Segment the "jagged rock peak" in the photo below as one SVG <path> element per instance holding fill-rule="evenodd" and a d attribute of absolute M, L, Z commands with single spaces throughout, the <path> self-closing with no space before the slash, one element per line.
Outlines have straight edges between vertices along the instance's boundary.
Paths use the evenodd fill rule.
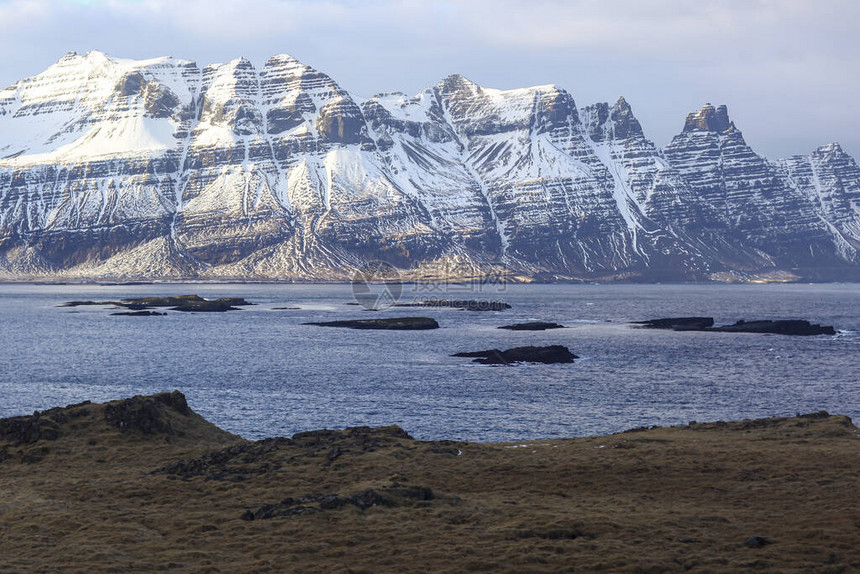
<path fill-rule="evenodd" d="M 84 67 L 90 69 L 101 66 L 114 64 L 114 60 L 102 52 L 96 50 L 92 50 L 83 54 L 73 51 L 68 52 L 60 58 L 52 65 L 42 72 L 40 75 L 55 73 L 59 70 L 72 69 L 78 69 Z"/>
<path fill-rule="evenodd" d="M 66 62 L 81 59 L 90 59 L 95 58 L 110 59 L 105 53 L 98 50 L 90 50 L 84 54 L 80 54 L 75 51 L 70 51 L 63 55 L 57 62 L 58 63 Z"/>
<path fill-rule="evenodd" d="M 409 97 L 407 94 L 401 91 L 387 91 L 385 92 L 380 92 L 376 93 L 369 98 L 369 100 L 377 100 L 390 97 L 397 98 L 401 98 L 405 99 Z"/>
<path fill-rule="evenodd" d="M 815 150 L 815 153 L 824 154 L 843 154 L 845 153 L 841 146 L 838 142 L 832 142 L 827 144 L 820 146 Z"/>
<path fill-rule="evenodd" d="M 612 107 L 611 117 L 616 138 L 625 138 L 634 135 L 643 135 L 640 123 L 634 115 L 631 107 L 622 95 Z"/>
<path fill-rule="evenodd" d="M 232 69 L 240 69 L 255 70 L 252 62 L 243 56 L 241 56 L 230 61 L 227 65 Z"/>
<path fill-rule="evenodd" d="M 585 107 L 582 111 L 586 131 L 591 139 L 596 142 L 604 141 L 610 139 L 624 139 L 634 135 L 643 135 L 642 129 L 640 124 L 634 115 L 631 106 L 622 96 L 610 107 L 608 103 L 602 102 Z"/>
<path fill-rule="evenodd" d="M 269 74 L 278 74 L 290 76 L 296 76 L 309 75 L 329 78 L 328 77 L 312 67 L 304 63 L 298 59 L 288 54 L 276 54 L 268 59 L 263 66 L 260 75 L 265 76 Z"/>
<path fill-rule="evenodd" d="M 474 90 L 480 87 L 476 84 L 461 74 L 453 74 L 448 76 L 439 82 L 438 87 L 444 92 L 452 92 L 460 90 Z"/>
<path fill-rule="evenodd" d="M 723 132 L 736 128 L 729 118 L 727 108 L 724 104 L 716 107 L 707 102 L 698 112 L 688 114 L 683 131 L 685 132 L 696 131 L 704 131 Z"/>
<path fill-rule="evenodd" d="M 265 64 L 266 67 L 272 66 L 283 65 L 293 65 L 306 66 L 301 61 L 294 57 L 288 54 L 283 53 L 277 54 L 270 57 Z"/>

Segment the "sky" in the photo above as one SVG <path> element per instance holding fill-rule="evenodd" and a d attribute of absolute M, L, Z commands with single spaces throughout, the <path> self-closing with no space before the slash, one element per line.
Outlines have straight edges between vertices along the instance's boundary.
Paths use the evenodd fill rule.
<path fill-rule="evenodd" d="M 385 91 L 417 92 L 456 72 L 483 86 L 504 89 L 554 83 L 571 93 L 579 106 L 626 97 L 649 138 L 661 147 L 682 129 L 686 114 L 708 103 L 728 105 L 730 116 L 754 150 L 772 159 L 811 152 L 818 146 L 834 141 L 860 160 L 860 107 L 855 103 L 860 89 L 860 42 L 855 31 L 860 19 L 860 2 L 849 0 L 251 0 L 243 1 L 179 0 L 0 0 L 0 87 L 39 73 L 70 51 L 85 52 L 95 49 L 116 57 L 141 59 L 167 55 L 196 61 L 200 66 L 244 56 L 260 67 L 273 54 L 287 53 L 333 77 L 344 89 L 361 98 Z"/>

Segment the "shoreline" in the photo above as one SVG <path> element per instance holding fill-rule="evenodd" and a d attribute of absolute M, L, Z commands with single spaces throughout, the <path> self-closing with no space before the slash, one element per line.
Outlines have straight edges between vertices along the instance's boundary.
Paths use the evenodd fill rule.
<path fill-rule="evenodd" d="M 323 286 L 352 285 L 352 281 L 347 279 L 327 281 L 319 280 L 254 280 L 226 279 L 210 280 L 188 279 L 166 280 L 132 280 L 125 282 L 98 281 L 94 280 L 70 281 L 44 281 L 29 279 L 16 280 L 0 279 L 0 285 L 71 286 L 100 286 L 104 287 L 182 285 L 299 285 L 306 286 L 319 285 Z M 777 280 L 769 281 L 604 281 L 587 279 L 579 280 L 555 280 L 551 281 L 536 279 L 531 281 L 512 281 L 504 284 L 509 286 L 548 285 L 584 285 L 605 287 L 618 285 L 623 286 L 641 285 L 658 286 L 755 286 L 782 285 L 860 285 L 860 280 L 855 281 L 839 280 L 820 281 L 803 279 L 787 281 Z M 472 280 L 434 279 L 426 281 L 408 280 L 395 282 L 404 285 L 417 285 L 429 283 L 442 283 L 456 285 L 466 285 L 476 282 Z"/>
<path fill-rule="evenodd" d="M 482 440 L 441 436 L 433 438 L 413 438 L 418 441 L 430 443 L 435 442 L 458 443 L 489 446 L 504 446 L 525 443 L 544 443 L 556 441 L 565 441 L 606 439 L 632 433 L 655 431 L 669 431 L 696 428 L 724 428 L 758 424 L 762 421 L 775 421 L 782 422 L 794 419 L 809 419 L 835 417 L 846 420 L 848 424 L 856 426 L 858 438 L 860 438 L 860 427 L 850 415 L 835 413 L 822 409 L 817 411 L 791 414 L 766 414 L 757 417 L 710 420 L 701 421 L 691 420 L 686 423 L 670 424 L 647 424 L 606 432 L 543 437 L 519 437 L 508 440 Z M 32 419 L 37 420 L 44 415 L 87 406 L 102 407 L 106 405 L 139 401 L 176 394 L 181 395 L 181 401 L 187 405 L 185 394 L 178 390 L 157 392 L 150 395 L 135 395 L 131 397 L 112 399 L 97 403 L 86 399 L 78 403 L 37 408 L 32 411 L 0 415 L 0 449 L 3 445 L 2 426 L 6 421 L 20 419 Z M 395 422 L 371 425 L 336 425 L 320 428 L 297 429 L 292 435 L 257 433 L 257 438 L 249 438 L 238 433 L 223 428 L 192 410 L 189 405 L 188 409 L 197 417 L 220 432 L 243 441 L 251 443 L 288 439 L 295 435 L 310 433 L 346 432 L 356 428 L 371 429 L 395 427 L 412 437 L 410 430 Z"/>
<path fill-rule="evenodd" d="M 84 570 L 94 572 L 169 570 L 175 572 L 449 572 L 453 571 L 534 572 L 587 571 L 622 572 L 734 572 L 752 569 L 785 572 L 845 572 L 860 567 L 860 515 L 852 502 L 860 486 L 860 430 L 845 417 L 818 412 L 801 416 L 638 429 L 602 436 L 501 443 L 415 440 L 399 427 L 358 427 L 297 433 L 291 437 L 248 441 L 222 431 L 192 411 L 179 391 L 100 404 L 80 403 L 0 423 L 0 571 Z"/>

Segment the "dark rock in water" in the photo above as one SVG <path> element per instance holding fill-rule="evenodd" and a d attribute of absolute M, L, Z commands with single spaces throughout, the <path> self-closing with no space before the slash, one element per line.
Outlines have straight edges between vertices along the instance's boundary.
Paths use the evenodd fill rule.
<path fill-rule="evenodd" d="M 205 299 L 197 295 L 182 295 L 178 296 L 156 297 L 147 297 L 126 299 L 120 304 L 132 309 L 142 309 L 156 307 L 170 307 L 179 306 L 191 303 L 205 302 Z"/>
<path fill-rule="evenodd" d="M 69 301 L 58 306 L 63 307 L 93 306 L 113 305 L 118 306 L 125 306 L 122 302 L 112 301 L 93 301 L 89 300 L 87 301 Z"/>
<path fill-rule="evenodd" d="M 242 298 L 238 297 L 226 298 L 220 298 L 213 300 L 205 299 L 197 295 L 183 295 L 181 296 L 159 297 L 149 297 L 125 300 L 122 304 L 130 309 L 136 310 L 157 307 L 168 307 L 172 310 L 186 312 L 222 312 L 236 310 L 238 306 L 244 306 L 253 305 Z"/>
<path fill-rule="evenodd" d="M 765 537 L 757 536 L 751 536 L 744 541 L 744 545 L 749 548 L 761 548 L 765 546 L 773 543 L 773 541 Z"/>
<path fill-rule="evenodd" d="M 221 298 L 213 300 L 208 300 L 196 295 L 182 295 L 178 296 L 156 297 L 148 297 L 128 299 L 121 301 L 73 301 L 65 303 L 60 306 L 67 307 L 73 307 L 89 305 L 113 305 L 126 308 L 132 311 L 141 311 L 161 307 L 169 307 L 173 310 L 188 312 L 220 312 L 238 310 L 238 306 L 248 306 L 253 304 L 240 297 L 226 298 Z M 113 313 L 119 315 L 128 313 Z M 142 314 L 138 316 L 146 316 Z"/>
<path fill-rule="evenodd" d="M 473 311 L 501 311 L 512 308 L 510 305 L 502 301 L 478 300 L 458 300 L 430 299 L 430 300 L 408 303 L 400 303 L 394 306 L 403 307 L 439 307 L 463 309 Z"/>
<path fill-rule="evenodd" d="M 385 330 L 422 330 L 435 329 L 439 328 L 439 324 L 435 319 L 424 317 L 399 317 L 397 318 L 346 320 L 323 322 L 316 322 L 304 323 L 308 325 L 362 329 Z"/>
<path fill-rule="evenodd" d="M 566 328 L 562 325 L 551 322 L 533 321 L 535 322 L 528 322 L 503 326 L 497 327 L 500 329 L 519 331 L 540 331 L 552 329 Z"/>
<path fill-rule="evenodd" d="M 466 357 L 475 358 L 474 362 L 493 365 L 504 364 L 510 364 L 520 362 L 532 362 L 548 364 L 561 363 L 572 363 L 579 357 L 570 352 L 568 348 L 560 345 L 551 345 L 549 346 L 528 346 L 512 348 L 504 351 L 493 349 L 484 351 L 455 353 L 453 357 Z"/>
<path fill-rule="evenodd" d="M 824 326 L 817 324 L 812 324 L 808 321 L 804 320 L 767 320 L 749 321 L 739 320 L 735 324 L 712 328 L 713 331 L 728 332 L 751 333 L 765 333 L 804 336 L 825 335 L 835 335 L 836 333 L 832 326 Z"/>
<path fill-rule="evenodd" d="M 147 434 L 174 434 L 173 427 L 163 414 L 160 405 L 170 408 L 182 415 L 189 415 L 190 411 L 184 395 L 177 390 L 170 393 L 162 393 L 148 397 L 138 396 L 105 406 L 104 413 L 105 421 L 124 432 L 131 430 L 137 430 Z"/>
<path fill-rule="evenodd" d="M 141 311 L 132 311 L 111 313 L 112 316 L 164 316 L 168 313 L 161 313 L 153 311 L 143 310 Z"/>
<path fill-rule="evenodd" d="M 731 325 L 713 327 L 714 319 L 710 317 L 680 317 L 649 320 L 634 323 L 646 328 L 661 329 L 669 329 L 677 331 L 697 331 L 747 333 L 763 333 L 804 336 L 821 335 L 835 335 L 836 333 L 833 327 L 813 324 L 805 320 L 764 320 L 748 321 L 740 320 Z"/>
<path fill-rule="evenodd" d="M 171 310 L 185 312 L 222 312 L 240 310 L 236 305 L 248 304 L 246 303 L 237 303 L 235 299 L 219 299 L 212 301 L 208 300 L 198 301 L 190 301 L 171 308 Z"/>
<path fill-rule="evenodd" d="M 669 329 L 679 331 L 692 330 L 699 331 L 708 329 L 712 327 L 715 320 L 711 317 L 679 317 L 677 318 L 670 318 L 654 319 L 646 321 L 636 322 L 634 323 L 642 326 L 642 328 L 663 329 Z"/>

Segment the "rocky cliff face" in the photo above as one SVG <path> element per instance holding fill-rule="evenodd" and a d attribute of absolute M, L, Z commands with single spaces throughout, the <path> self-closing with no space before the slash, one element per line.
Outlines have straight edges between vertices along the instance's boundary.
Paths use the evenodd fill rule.
<path fill-rule="evenodd" d="M 791 184 L 779 167 L 756 154 L 745 142 L 742 134 L 729 119 L 724 106 L 714 108 L 708 104 L 697 113 L 688 116 L 684 129 L 663 151 L 668 162 L 677 168 L 690 187 L 714 209 L 718 219 L 705 224 L 707 228 L 720 231 L 726 236 L 761 252 L 770 264 L 779 267 L 804 268 L 838 266 L 847 254 L 836 248 L 837 238 L 829 227 L 826 217 L 816 206 L 810 191 Z"/>
<path fill-rule="evenodd" d="M 0 91 L 0 274 L 7 278 L 56 277 L 346 279 L 366 260 L 384 259 L 421 276 L 467 275 L 492 269 L 540 278 L 645 279 L 753 278 L 771 275 L 819 279 L 860 277 L 860 168 L 834 143 L 807 155 L 771 163 L 749 148 L 724 107 L 707 106 L 688 117 L 682 132 L 662 151 L 647 139 L 626 100 L 578 108 L 570 94 L 554 85 L 504 91 L 481 87 L 460 76 L 451 76 L 414 97 L 392 92 L 358 102 L 326 75 L 285 55 L 272 57 L 259 71 L 245 59 L 200 68 L 192 62 L 165 58 L 141 61 L 118 60 L 95 52 L 67 55 L 43 73 Z"/>

